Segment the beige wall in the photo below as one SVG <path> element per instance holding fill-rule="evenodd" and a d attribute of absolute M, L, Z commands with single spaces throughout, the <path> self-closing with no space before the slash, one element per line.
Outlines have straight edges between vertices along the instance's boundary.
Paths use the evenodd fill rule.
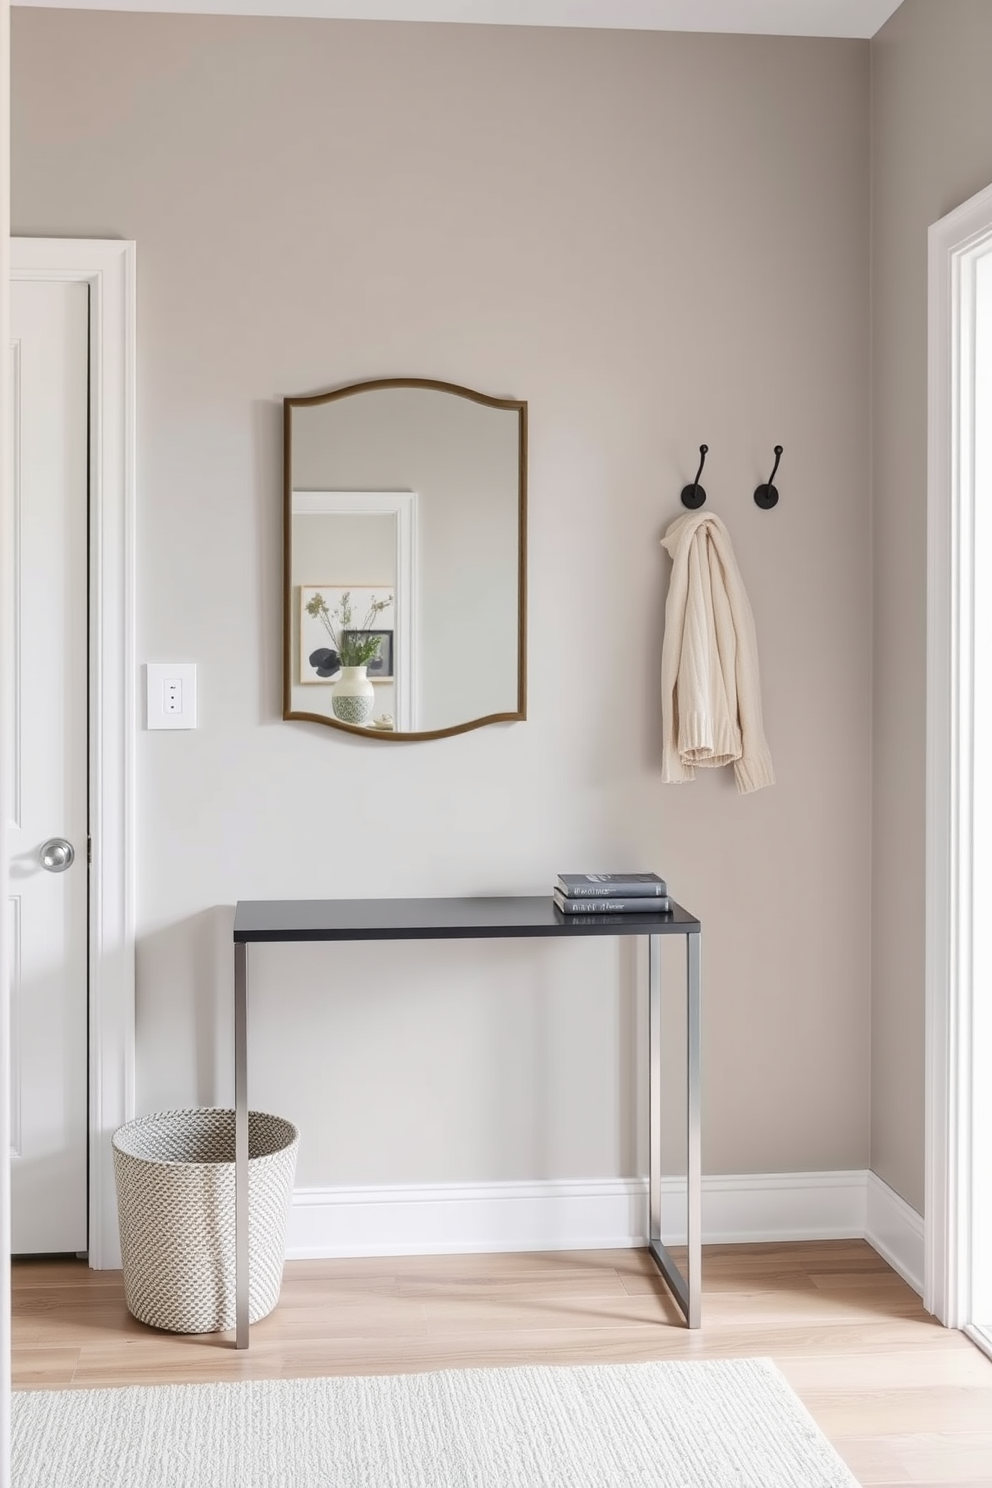
<path fill-rule="evenodd" d="M 557 870 L 656 867 L 704 924 L 705 1035 L 704 1164 L 710 1173 L 858 1168 L 868 1161 L 869 953 L 868 44 L 857 42 L 23 10 L 14 12 L 13 228 L 17 233 L 135 237 L 139 256 L 138 658 L 199 661 L 199 730 L 138 735 L 138 1093 L 140 1109 L 230 1099 L 231 908 L 237 897 L 546 892 Z M 383 745 L 280 719 L 280 397 L 389 373 L 436 377 L 530 401 L 530 688 L 528 721 L 422 745 Z M 300 1183 L 617 1176 L 645 1171 L 637 1129 L 640 950 L 603 943 L 263 949 L 253 958 L 253 1100 L 302 1124 Z M 704 440 L 711 446 L 704 484 L 730 529 L 756 616 L 776 788 L 740 798 L 727 771 L 675 789 L 660 784 L 659 664 L 667 569 L 659 543 Z M 751 498 L 782 442 L 779 508 L 762 513 Z M 899 748 L 890 770 L 916 775 Z"/>
<path fill-rule="evenodd" d="M 984 0 L 907 0 L 871 44 L 872 91 L 873 585 L 874 670 L 873 771 L 873 882 L 872 1169 L 922 1211 L 924 1182 L 924 932 L 926 607 L 927 228 L 992 180 L 992 7 Z"/>

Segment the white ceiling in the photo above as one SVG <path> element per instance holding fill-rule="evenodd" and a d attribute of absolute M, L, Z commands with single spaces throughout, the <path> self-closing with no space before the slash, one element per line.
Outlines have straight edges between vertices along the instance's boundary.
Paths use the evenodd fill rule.
<path fill-rule="evenodd" d="M 287 16 L 653 30 L 742 33 L 861 38 L 871 38 L 897 8 L 901 0 L 13 0 L 17 3 L 64 8 Z"/>

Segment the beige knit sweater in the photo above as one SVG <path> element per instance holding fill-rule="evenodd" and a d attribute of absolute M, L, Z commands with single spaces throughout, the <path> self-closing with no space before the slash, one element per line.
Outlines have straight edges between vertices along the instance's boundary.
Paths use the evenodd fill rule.
<path fill-rule="evenodd" d="M 715 515 L 692 511 L 674 520 L 661 542 L 674 560 L 668 593 L 662 659 L 663 781 L 674 784 L 694 779 L 696 766 L 719 767 L 733 762 L 739 791 L 745 794 L 774 783 L 774 773 L 762 723 L 758 661 L 753 617 L 725 526 Z"/>

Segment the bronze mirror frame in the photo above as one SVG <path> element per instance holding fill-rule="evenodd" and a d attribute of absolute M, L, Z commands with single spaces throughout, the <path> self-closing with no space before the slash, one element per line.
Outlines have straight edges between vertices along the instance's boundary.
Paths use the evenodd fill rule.
<path fill-rule="evenodd" d="M 416 378 L 382 378 L 350 384 L 316 394 L 283 398 L 284 545 L 283 564 L 283 719 L 316 722 L 356 736 L 394 742 L 426 740 L 447 737 L 497 723 L 526 721 L 527 648 L 526 643 L 527 600 L 527 401 L 490 396 L 464 386 L 439 380 Z M 292 410 L 309 408 L 365 392 L 401 388 L 415 388 L 442 392 L 518 414 L 518 588 L 517 711 L 494 713 L 441 729 L 398 732 L 373 729 L 324 715 L 292 708 L 293 579 L 292 574 Z"/>

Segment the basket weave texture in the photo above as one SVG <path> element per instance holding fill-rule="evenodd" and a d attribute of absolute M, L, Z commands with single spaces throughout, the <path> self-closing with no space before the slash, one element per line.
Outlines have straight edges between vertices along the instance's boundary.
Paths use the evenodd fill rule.
<path fill-rule="evenodd" d="M 133 1316 L 149 1325 L 175 1332 L 198 1333 L 228 1329 L 235 1326 L 235 1112 L 224 1108 L 196 1108 L 157 1113 L 129 1122 L 115 1132 L 112 1139 L 126 1304 Z M 255 1111 L 249 1112 L 249 1319 L 253 1324 L 275 1307 L 281 1287 L 287 1226 L 299 1138 L 296 1126 L 282 1118 Z"/>

